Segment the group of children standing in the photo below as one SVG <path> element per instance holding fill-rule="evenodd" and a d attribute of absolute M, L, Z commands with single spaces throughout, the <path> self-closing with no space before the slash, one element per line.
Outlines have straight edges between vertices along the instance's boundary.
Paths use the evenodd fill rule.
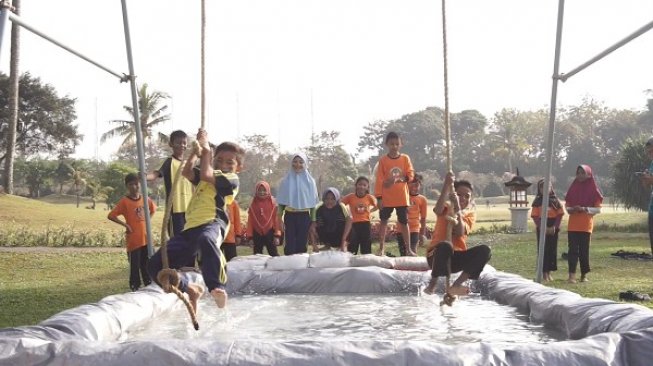
<path fill-rule="evenodd" d="M 371 254 L 371 213 L 378 210 L 380 218 L 379 236 L 381 256 L 385 253 L 385 231 L 392 212 L 396 212 L 398 229 L 397 237 L 401 255 L 416 256 L 417 245 L 425 245 L 427 199 L 420 194 L 422 177 L 415 173 L 409 157 L 399 152 L 403 142 L 397 133 L 389 132 L 384 141 L 389 152 L 380 159 L 376 169 L 374 195 L 370 194 L 370 180 L 361 176 L 356 179 L 354 192 L 342 198 L 337 188 L 329 187 L 319 197 L 315 181 L 308 169 L 308 158 L 300 152 L 292 156 L 289 170 L 281 182 L 275 200 L 268 182 L 258 182 L 249 208 L 245 237 L 241 238 L 240 209 L 235 199 L 239 185 L 237 174 L 243 165 L 244 151 L 238 145 L 226 142 L 214 147 L 209 145 L 206 131 L 200 129 L 197 136 L 197 144 L 184 164 L 183 157 L 187 144 L 187 135 L 181 131 L 172 132 L 170 139 L 173 155 L 164 162 L 161 168 L 146 177 L 150 180 L 163 177 L 172 212 L 167 249 L 170 268 L 194 267 L 197 259 L 207 287 L 218 307 L 224 307 L 227 301 L 225 263 L 236 256 L 236 246 L 243 240 L 252 240 L 254 253 L 262 253 L 264 247 L 271 256 L 279 255 L 277 247 L 285 240 L 284 255 L 306 253 L 309 242 L 316 251 L 320 245 L 354 253 Z M 458 271 L 463 272 L 448 290 L 452 296 L 469 292 L 463 281 L 478 278 L 491 256 L 490 248 L 482 244 L 468 249 L 466 239 L 475 222 L 472 184 L 464 180 L 455 181 L 451 171 L 445 177 L 441 194 L 433 210 L 437 218 L 432 238 L 427 247 L 427 260 L 432 269 L 432 280 L 425 292 L 430 293 L 434 291 L 437 278 Z M 581 281 L 586 281 L 589 270 L 589 246 L 593 215 L 599 212 L 602 198 L 588 166 L 578 166 L 576 177 L 567 194 L 566 206 L 569 213 L 569 282 L 575 282 L 576 264 L 580 261 Z M 130 263 L 130 287 L 133 291 L 155 279 L 163 266 L 160 249 L 148 262 L 143 224 L 143 205 L 138 176 L 130 173 L 124 180 L 129 192 L 108 215 L 109 219 L 124 226 L 126 230 Z M 556 270 L 556 246 L 561 218 L 564 212 L 558 199 L 550 188 L 544 268 L 545 280 L 551 280 L 551 272 Z M 178 289 L 187 293 L 194 308 L 204 289 L 182 278 Z M 540 181 L 532 212 L 538 231 L 544 188 Z M 148 197 L 149 210 L 153 213 L 156 207 Z"/>

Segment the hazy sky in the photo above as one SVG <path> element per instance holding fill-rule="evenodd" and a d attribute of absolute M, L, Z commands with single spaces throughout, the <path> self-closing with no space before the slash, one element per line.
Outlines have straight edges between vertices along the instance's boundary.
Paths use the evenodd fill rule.
<path fill-rule="evenodd" d="M 237 1 L 207 0 L 207 93 L 209 134 L 213 141 L 234 140 L 243 135 L 266 134 L 286 152 L 309 143 L 311 131 L 338 130 L 347 149 L 354 153 L 363 126 L 376 119 L 391 119 L 432 106 L 444 106 L 442 67 L 441 4 L 440 0 L 241 0 Z M 452 112 L 476 108 L 489 118 L 501 108 L 535 109 L 549 106 L 558 0 L 448 0 L 447 7 L 449 56 L 450 108 Z M 160 130 L 166 133 L 178 128 L 194 134 L 200 123 L 200 0 L 130 0 L 128 5 L 137 80 L 170 95 L 173 121 Z M 78 123 L 85 138 L 76 156 L 107 159 L 117 148 L 118 140 L 98 146 L 97 137 L 109 129 L 108 120 L 129 118 L 121 106 L 132 104 L 128 85 L 23 29 L 20 72 L 29 72 L 56 87 L 60 94 L 77 98 Z M 128 73 L 120 0 L 22 0 L 22 16 L 27 22 L 90 57 L 119 72 Z M 643 109 L 648 95 L 644 91 L 653 88 L 653 30 L 559 86 L 559 105 L 577 104 L 588 95 L 614 108 Z M 571 70 L 653 19 L 653 0 L 568 0 L 566 5 L 561 58 L 561 72 Z M 8 73 L 8 31 L 0 60 L 0 71 Z"/>

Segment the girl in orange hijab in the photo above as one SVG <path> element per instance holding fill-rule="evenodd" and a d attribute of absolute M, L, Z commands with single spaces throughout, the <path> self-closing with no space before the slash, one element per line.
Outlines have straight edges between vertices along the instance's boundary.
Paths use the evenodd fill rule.
<path fill-rule="evenodd" d="M 259 181 L 256 185 L 254 197 L 248 211 L 248 215 L 246 237 L 253 241 L 254 254 L 263 254 L 263 247 L 267 248 L 268 254 L 272 256 L 278 256 L 277 246 L 280 244 L 281 231 L 279 223 L 277 219 L 277 204 L 275 199 L 271 194 L 271 190 L 269 184 L 264 181 Z"/>

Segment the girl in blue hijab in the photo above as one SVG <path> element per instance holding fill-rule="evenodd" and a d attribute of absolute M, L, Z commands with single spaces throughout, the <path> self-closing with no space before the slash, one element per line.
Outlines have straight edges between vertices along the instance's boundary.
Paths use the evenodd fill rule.
<path fill-rule="evenodd" d="M 283 217 L 285 238 L 284 254 L 289 255 L 307 252 L 307 244 L 311 223 L 315 221 L 315 208 L 319 202 L 316 184 L 314 179 L 308 171 L 308 160 L 305 154 L 301 153 L 296 153 L 292 155 L 290 169 L 281 182 L 278 190 L 277 199 L 279 207 L 279 218 Z"/>

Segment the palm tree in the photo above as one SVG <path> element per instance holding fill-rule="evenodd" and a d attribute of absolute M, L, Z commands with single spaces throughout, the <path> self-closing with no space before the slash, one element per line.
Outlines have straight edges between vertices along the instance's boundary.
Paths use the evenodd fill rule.
<path fill-rule="evenodd" d="M 19 113 L 19 71 L 18 69 L 20 56 L 20 26 L 14 23 L 12 26 L 11 36 L 10 65 L 10 80 L 9 107 L 11 111 L 9 123 L 9 130 L 7 140 L 7 148 L 5 166 L 5 175 L 4 179 L 5 191 L 9 194 L 14 194 L 14 165 L 16 138 L 16 129 L 18 125 Z M 13 0 L 13 11 L 16 15 L 20 15 L 20 0 Z"/>
<path fill-rule="evenodd" d="M 166 113 L 169 106 L 160 104 L 169 97 L 166 93 L 155 91 L 148 93 L 148 84 L 144 83 L 138 91 L 140 121 L 143 139 L 145 146 L 151 146 L 153 135 L 153 128 L 171 119 L 171 115 Z M 117 137 L 123 138 L 120 148 L 122 150 L 130 149 L 136 147 L 136 131 L 134 125 L 134 112 L 131 106 L 122 107 L 132 116 L 132 120 L 112 120 L 108 123 L 118 124 L 118 126 L 102 134 L 100 142 L 103 143 L 110 139 Z M 169 137 L 163 133 L 157 132 L 159 142 L 167 144 Z"/>

